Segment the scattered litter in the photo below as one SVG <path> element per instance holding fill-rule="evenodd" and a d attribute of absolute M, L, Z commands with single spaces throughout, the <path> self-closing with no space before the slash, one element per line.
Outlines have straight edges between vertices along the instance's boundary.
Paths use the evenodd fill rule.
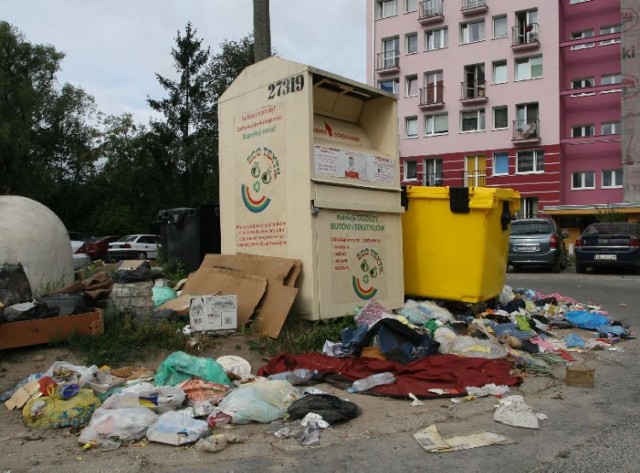
<path fill-rule="evenodd" d="M 435 424 L 416 432 L 413 436 L 420 445 L 427 451 L 433 453 L 439 453 L 488 446 L 497 444 L 502 445 L 514 443 L 514 441 L 509 437 L 490 432 L 484 432 L 468 435 L 451 437 L 446 439 L 442 438 Z"/>
<path fill-rule="evenodd" d="M 218 452 L 226 448 L 228 442 L 224 435 L 220 434 L 217 434 L 202 438 L 201 438 L 196 442 L 194 446 L 195 450 L 204 452 L 208 452 L 213 453 Z"/>
<path fill-rule="evenodd" d="M 424 402 L 420 401 L 413 393 L 409 393 L 408 395 L 410 399 L 412 399 L 411 405 L 414 406 L 419 406 L 424 405 Z"/>
<path fill-rule="evenodd" d="M 195 442 L 202 437 L 208 434 L 209 427 L 206 421 L 195 419 L 183 413 L 174 411 L 170 411 L 159 416 L 149 427 L 146 434 L 147 439 L 150 441 L 172 445 L 183 445 Z"/>
<path fill-rule="evenodd" d="M 482 387 L 466 387 L 467 395 L 475 397 L 482 397 L 492 395 L 497 397 L 501 397 L 510 391 L 509 387 L 505 385 L 496 385 L 495 383 L 491 383 L 486 385 Z"/>
<path fill-rule="evenodd" d="M 539 428 L 539 420 L 546 419 L 546 415 L 542 414 L 536 414 L 530 406 L 524 402 L 523 396 L 518 395 L 514 395 L 502 398 L 497 406 L 493 416 L 494 420 L 510 426 L 537 429 Z"/>

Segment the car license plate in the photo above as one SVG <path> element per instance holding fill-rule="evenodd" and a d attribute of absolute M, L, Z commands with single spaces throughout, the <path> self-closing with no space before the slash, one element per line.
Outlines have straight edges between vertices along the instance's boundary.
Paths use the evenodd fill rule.
<path fill-rule="evenodd" d="M 514 249 L 517 252 L 534 252 L 538 251 L 538 246 L 534 245 L 530 245 L 526 246 L 515 246 Z"/>
<path fill-rule="evenodd" d="M 611 260 L 615 261 L 617 259 L 617 255 L 613 254 L 596 254 L 594 258 L 596 260 Z"/>

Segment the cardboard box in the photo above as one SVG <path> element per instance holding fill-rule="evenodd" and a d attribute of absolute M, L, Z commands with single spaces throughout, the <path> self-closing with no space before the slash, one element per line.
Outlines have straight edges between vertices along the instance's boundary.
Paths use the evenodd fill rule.
<path fill-rule="evenodd" d="M 568 365 L 566 368 L 566 374 L 565 381 L 567 386 L 580 387 L 594 387 L 594 377 L 595 369 L 586 366 L 582 366 L 574 365 L 575 366 Z"/>
<path fill-rule="evenodd" d="M 93 335 L 102 334 L 104 330 L 103 313 L 101 309 L 96 308 L 94 312 L 65 316 L 58 316 L 49 318 L 6 323 L 0 324 L 0 349 L 14 348 L 48 343 L 53 340 L 63 339 L 75 332 L 85 335 Z"/>
<path fill-rule="evenodd" d="M 237 328 L 237 295 L 212 295 L 210 296 L 197 296 L 190 299 L 189 313 L 191 326 L 194 331 L 235 331 Z"/>

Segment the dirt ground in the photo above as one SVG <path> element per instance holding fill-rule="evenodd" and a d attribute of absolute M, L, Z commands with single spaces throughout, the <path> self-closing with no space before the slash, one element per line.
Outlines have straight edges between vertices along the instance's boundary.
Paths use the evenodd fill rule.
<path fill-rule="evenodd" d="M 219 427 L 214 432 L 237 436 L 242 442 L 229 445 L 218 453 L 197 452 L 193 447 L 178 447 L 141 441 L 109 451 L 98 448 L 84 450 L 77 439 L 78 433 L 69 429 L 47 430 L 32 430 L 24 426 L 20 412 L 0 408 L 0 472 L 79 472 L 233 471 L 303 471 L 306 453 L 313 449 L 316 455 L 369 439 L 387 439 L 400 434 L 414 448 L 413 433 L 433 423 L 441 425 L 441 433 L 446 436 L 448 426 L 485 424 L 491 426 L 491 417 L 496 401 L 494 397 L 481 398 L 471 402 L 454 403 L 449 399 L 426 400 L 422 406 L 412 406 L 410 401 L 347 393 L 327 384 L 318 384 L 324 391 L 354 401 L 362 409 L 362 414 L 352 421 L 323 430 L 319 447 L 306 447 L 299 445 L 303 429 L 298 422 L 291 422 L 295 436 L 281 440 L 272 434 L 283 426 L 283 422 Z M 65 348 L 32 347 L 0 353 L 0 391 L 4 391 L 29 374 L 46 371 L 55 360 L 65 360 L 75 364 L 83 363 Z M 555 367 L 553 377 L 526 375 L 523 385 L 513 390 L 511 394 L 524 394 L 527 401 L 533 401 L 544 412 L 563 411 L 568 390 L 563 381 L 564 367 Z M 224 355 L 238 355 L 248 360 L 254 373 L 267 362 L 260 354 L 249 350 L 243 335 L 217 337 L 202 355 L 214 358 Z M 638 356 L 638 342 L 632 339 L 623 353 L 612 352 L 588 353 L 581 356 L 583 361 L 619 365 L 618 357 Z M 158 352 L 141 365 L 155 370 L 169 353 Z M 334 471 L 354 471 L 338 466 Z"/>

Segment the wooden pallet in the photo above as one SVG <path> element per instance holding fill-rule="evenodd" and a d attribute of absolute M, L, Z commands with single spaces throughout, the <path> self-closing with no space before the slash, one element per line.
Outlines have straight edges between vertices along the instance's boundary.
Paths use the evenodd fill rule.
<path fill-rule="evenodd" d="M 48 343 L 53 340 L 61 340 L 75 332 L 86 335 L 97 335 L 103 333 L 104 327 L 102 309 L 96 308 L 93 312 L 33 320 L 5 323 L 0 323 L 0 349 L 15 348 Z"/>

